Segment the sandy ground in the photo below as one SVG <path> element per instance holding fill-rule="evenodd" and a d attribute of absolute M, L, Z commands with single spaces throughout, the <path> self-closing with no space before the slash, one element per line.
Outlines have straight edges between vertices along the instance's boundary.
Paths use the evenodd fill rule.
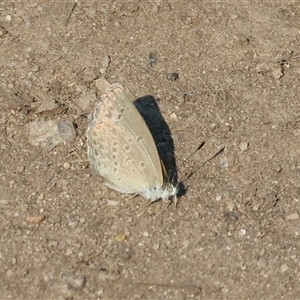
<path fill-rule="evenodd" d="M 300 9 L 297 3 L 287 4 L 283 1 L 144 1 L 49 1 L 0 1 L 0 108 L 0 203 L 1 213 L 0 266 L 0 299 L 282 299 L 300 299 L 300 221 L 299 217 L 300 161 L 299 55 L 300 51 Z M 140 197 L 131 198 L 108 189 L 100 178 L 91 172 L 86 152 L 86 133 L 88 118 L 99 98 L 98 82 L 103 78 L 123 84 L 135 99 L 147 100 L 143 114 L 154 136 L 160 154 L 168 169 L 179 168 L 178 175 L 182 187 L 178 207 L 160 201 L 149 206 L 146 200 Z M 72 122 L 77 134 L 67 143 L 61 143 L 51 149 L 34 145 L 30 135 L 30 124 L 48 120 Z M 202 167 L 202 163 L 223 147 L 225 151 Z M 203 141 L 205 146 L 191 155 Z"/>

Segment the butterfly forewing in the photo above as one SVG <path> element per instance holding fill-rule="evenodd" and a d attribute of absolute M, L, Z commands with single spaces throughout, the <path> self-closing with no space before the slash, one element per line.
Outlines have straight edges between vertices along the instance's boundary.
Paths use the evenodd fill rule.
<path fill-rule="evenodd" d="M 145 188 L 163 185 L 163 176 L 159 156 L 152 136 L 144 120 L 123 88 L 120 84 L 113 84 L 101 98 L 100 102 L 97 106 L 88 130 L 88 153 L 94 170 L 106 180 L 107 185 L 118 191 L 125 193 L 138 193 Z"/>

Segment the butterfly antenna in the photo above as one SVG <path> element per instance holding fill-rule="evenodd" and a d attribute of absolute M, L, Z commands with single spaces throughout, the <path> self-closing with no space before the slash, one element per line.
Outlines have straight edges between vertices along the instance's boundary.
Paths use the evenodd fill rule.
<path fill-rule="evenodd" d="M 190 178 L 201 168 L 207 163 L 216 157 L 224 151 L 225 147 L 222 148 L 218 151 L 211 157 L 205 161 L 196 169 L 189 174 L 182 182 L 184 182 Z"/>
<path fill-rule="evenodd" d="M 198 151 L 204 146 L 205 142 L 203 141 L 197 148 L 196 150 L 192 152 L 186 160 L 187 161 L 189 161 L 194 154 Z M 172 178 L 172 183 L 174 180 L 177 173 L 178 175 L 178 171 L 182 168 L 183 164 L 183 162 L 179 168 L 178 167 L 175 173 Z"/>

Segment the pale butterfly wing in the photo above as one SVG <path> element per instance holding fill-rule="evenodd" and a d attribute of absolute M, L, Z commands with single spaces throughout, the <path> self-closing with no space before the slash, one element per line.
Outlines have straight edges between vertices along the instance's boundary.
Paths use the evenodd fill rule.
<path fill-rule="evenodd" d="M 165 180 L 159 156 L 152 136 L 144 120 L 123 88 L 120 84 L 113 84 L 105 92 L 96 108 L 87 133 L 88 139 L 88 154 L 94 170 L 105 179 L 107 185 L 116 190 L 123 193 L 141 194 L 147 198 L 153 200 L 160 198 L 168 198 L 177 194 L 177 187 L 171 186 L 171 190 L 165 190 Z"/>

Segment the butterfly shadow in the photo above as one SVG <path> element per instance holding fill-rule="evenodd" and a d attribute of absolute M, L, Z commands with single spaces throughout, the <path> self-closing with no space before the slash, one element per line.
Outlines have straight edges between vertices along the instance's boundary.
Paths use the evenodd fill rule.
<path fill-rule="evenodd" d="M 176 161 L 175 156 L 174 148 L 174 144 L 169 127 L 162 115 L 157 103 L 160 99 L 156 100 L 151 94 L 135 99 L 134 104 L 142 116 L 146 123 L 152 135 L 158 151 L 160 158 L 164 164 L 168 173 L 169 177 L 171 181 L 178 182 Z M 183 184 L 179 182 L 179 190 L 178 197 L 182 196 L 186 192 Z"/>

